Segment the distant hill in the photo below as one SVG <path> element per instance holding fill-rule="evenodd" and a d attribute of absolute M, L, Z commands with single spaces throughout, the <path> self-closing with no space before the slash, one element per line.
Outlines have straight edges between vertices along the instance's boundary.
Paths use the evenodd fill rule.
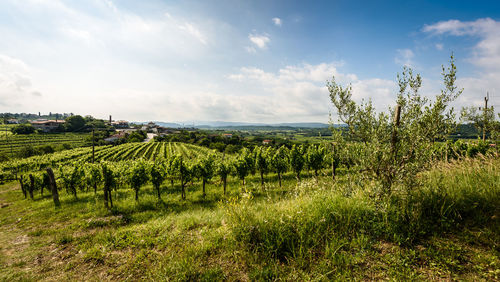
<path fill-rule="evenodd" d="M 172 123 L 156 121 L 152 121 L 159 125 L 164 127 L 179 128 L 193 127 L 198 128 L 211 128 L 215 129 L 219 128 L 223 128 L 250 127 L 258 127 L 281 128 L 285 127 L 292 128 L 328 128 L 330 124 L 322 123 L 313 123 L 309 122 L 301 123 L 278 123 L 274 124 L 260 123 L 234 122 L 214 121 L 193 121 Z M 133 122 L 136 124 L 145 124 L 149 122 Z"/>

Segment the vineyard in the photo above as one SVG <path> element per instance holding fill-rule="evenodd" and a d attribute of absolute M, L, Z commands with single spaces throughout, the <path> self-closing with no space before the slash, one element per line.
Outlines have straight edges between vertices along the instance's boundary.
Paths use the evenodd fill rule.
<path fill-rule="evenodd" d="M 7 154 L 14 154 L 18 152 L 23 148 L 29 146 L 34 147 L 38 146 L 51 145 L 55 146 L 64 144 L 68 144 L 74 147 L 79 147 L 89 142 L 85 140 L 90 136 L 88 133 L 71 133 L 49 134 L 39 134 L 17 135 L 12 135 L 9 131 L 7 135 L 5 132 L 0 132 L 0 154 L 4 153 Z"/>

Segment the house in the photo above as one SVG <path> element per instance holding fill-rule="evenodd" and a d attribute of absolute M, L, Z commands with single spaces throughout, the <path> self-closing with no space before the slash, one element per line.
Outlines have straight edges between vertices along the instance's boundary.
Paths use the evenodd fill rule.
<path fill-rule="evenodd" d="M 128 133 L 124 131 L 120 131 L 119 133 L 112 135 L 104 139 L 104 141 L 113 143 L 122 138 L 125 138 L 128 134 Z"/>
<path fill-rule="evenodd" d="M 111 122 L 111 125 L 116 128 L 129 128 L 129 123 L 127 121 L 123 120 L 117 120 L 119 121 L 115 121 Z"/>
<path fill-rule="evenodd" d="M 36 129 L 45 132 L 51 132 L 57 130 L 60 126 L 64 124 L 66 122 L 63 120 L 51 120 L 40 119 L 32 121 L 31 122 L 32 126 Z"/>
<path fill-rule="evenodd" d="M 7 119 L 7 124 L 19 124 L 19 121 L 16 119 L 9 119 L 8 121 Z"/>
<path fill-rule="evenodd" d="M 222 134 L 223 137 L 228 138 L 232 138 L 232 134 Z"/>
<path fill-rule="evenodd" d="M 263 146 L 264 145 L 268 145 L 272 143 L 272 140 L 266 139 L 262 141 Z"/>

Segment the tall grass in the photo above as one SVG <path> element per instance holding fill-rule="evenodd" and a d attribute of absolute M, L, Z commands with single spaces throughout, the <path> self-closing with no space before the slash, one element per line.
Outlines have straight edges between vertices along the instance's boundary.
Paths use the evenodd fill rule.
<path fill-rule="evenodd" d="M 233 237 L 243 247 L 261 256 L 274 258 L 284 262 L 291 260 L 305 266 L 317 257 L 325 256 L 333 250 L 342 248 L 358 238 L 364 238 L 368 240 L 382 239 L 405 245 L 411 245 L 427 236 L 449 231 L 464 225 L 480 226 L 494 222 L 500 212 L 500 159 L 469 159 L 459 162 L 444 165 L 420 176 L 420 184 L 410 189 L 402 189 L 397 193 L 382 199 L 371 197 L 367 187 L 358 187 L 351 196 L 345 196 L 344 190 L 353 188 L 337 186 L 333 191 L 329 186 L 314 192 L 271 204 L 267 203 L 253 204 L 247 199 L 228 206 L 227 212 Z"/>

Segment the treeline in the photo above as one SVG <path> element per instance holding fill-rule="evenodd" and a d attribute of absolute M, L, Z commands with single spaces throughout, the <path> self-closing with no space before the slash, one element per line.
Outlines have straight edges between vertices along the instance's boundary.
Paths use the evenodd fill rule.
<path fill-rule="evenodd" d="M 83 117 L 79 115 L 68 116 L 65 120 L 64 118 L 65 123 L 60 125 L 55 129 L 51 132 L 57 133 L 64 132 L 89 132 L 93 129 L 98 129 L 101 135 L 107 137 L 111 133 L 115 131 L 114 127 L 110 126 L 107 122 L 101 119 L 97 119 L 90 116 Z M 29 123 L 24 123 L 12 127 L 11 132 L 15 134 L 31 134 L 36 132 L 36 129 Z"/>

